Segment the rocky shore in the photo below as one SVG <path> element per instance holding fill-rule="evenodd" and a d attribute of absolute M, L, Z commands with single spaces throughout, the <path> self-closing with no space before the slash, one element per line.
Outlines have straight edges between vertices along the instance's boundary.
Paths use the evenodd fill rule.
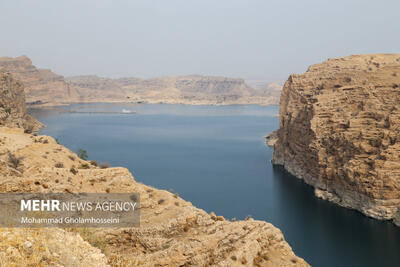
<path fill-rule="evenodd" d="M 392 54 L 379 54 L 375 55 L 362 55 L 331 59 L 325 62 L 311 66 L 306 73 L 291 75 L 284 86 L 280 101 L 280 127 L 273 157 L 273 164 L 283 165 L 286 170 L 314 187 L 317 196 L 347 208 L 355 209 L 371 217 L 382 220 L 393 220 L 395 224 L 400 225 L 400 77 L 400 55 Z"/>

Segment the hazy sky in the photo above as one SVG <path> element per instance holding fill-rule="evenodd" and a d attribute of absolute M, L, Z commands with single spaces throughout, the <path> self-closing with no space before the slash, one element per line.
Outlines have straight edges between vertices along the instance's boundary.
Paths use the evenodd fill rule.
<path fill-rule="evenodd" d="M 114 77 L 126 76 L 147 77 L 170 75 L 197 74 L 228 76 L 274 81 L 286 79 L 289 74 L 304 72 L 310 64 L 316 63 L 331 57 L 338 57 L 353 54 L 386 52 L 387 53 L 400 53 L 400 0 L 394 0 L 197 0 L 0 0 L 0 56 L 18 56 L 24 54 L 30 57 L 37 67 L 50 68 L 55 72 L 66 76 L 84 74 L 95 74 Z"/>

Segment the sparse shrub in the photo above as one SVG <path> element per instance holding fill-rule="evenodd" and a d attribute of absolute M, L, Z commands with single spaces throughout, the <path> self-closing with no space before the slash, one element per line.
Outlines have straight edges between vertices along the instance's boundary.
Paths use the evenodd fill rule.
<path fill-rule="evenodd" d="M 56 168 L 64 168 L 64 164 L 61 162 L 57 162 L 55 165 Z"/>
<path fill-rule="evenodd" d="M 24 133 L 30 134 L 32 133 L 34 129 L 34 125 L 32 124 L 28 124 L 24 129 Z"/>
<path fill-rule="evenodd" d="M 75 157 L 72 155 L 67 156 L 70 158 L 68 159 L 72 159 L 70 160 L 75 161 Z"/>
<path fill-rule="evenodd" d="M 5 111 L 7 114 L 11 114 L 11 108 L 6 108 Z"/>
<path fill-rule="evenodd" d="M 102 162 L 104 163 L 101 163 L 99 167 L 102 169 L 105 169 L 110 167 L 110 164 L 106 162 Z"/>
<path fill-rule="evenodd" d="M 97 168 L 98 164 L 96 160 L 91 160 L 90 163 L 92 166 L 96 166 Z"/>
<path fill-rule="evenodd" d="M 346 82 L 348 83 L 352 81 L 351 77 L 346 77 L 345 79 L 345 83 Z"/>
<path fill-rule="evenodd" d="M 86 150 L 79 148 L 77 154 L 78 157 L 83 160 L 87 160 L 88 159 L 88 155 Z"/>
<path fill-rule="evenodd" d="M 73 165 L 70 169 L 70 172 L 75 175 L 78 173 L 78 172 Z"/>
<path fill-rule="evenodd" d="M 44 144 L 48 144 L 49 143 L 48 139 L 44 139 L 42 143 Z"/>
<path fill-rule="evenodd" d="M 90 167 L 87 163 L 83 163 L 81 164 L 80 164 L 78 168 L 81 169 L 89 169 Z"/>
<path fill-rule="evenodd" d="M 8 155 L 8 162 L 11 167 L 15 169 L 16 169 L 21 165 L 23 158 L 21 157 L 17 157 L 13 154 L 9 152 Z"/>
<path fill-rule="evenodd" d="M 161 204 L 165 202 L 165 199 L 159 199 L 158 202 L 158 204 Z"/>

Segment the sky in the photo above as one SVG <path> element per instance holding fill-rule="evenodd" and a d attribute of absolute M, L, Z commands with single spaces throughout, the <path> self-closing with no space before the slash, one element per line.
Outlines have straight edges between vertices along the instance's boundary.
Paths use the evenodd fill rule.
<path fill-rule="evenodd" d="M 274 81 L 284 81 L 291 73 L 302 73 L 311 65 L 333 57 L 341 57 L 353 54 L 380 53 L 400 53 L 400 0 L 369 1 L 363 0 L 155 0 L 0 0 L 0 56 L 14 57 L 24 55 L 31 58 L 35 66 L 50 69 L 59 74 L 66 76 L 94 74 L 107 77 L 121 77 L 130 76 L 144 78 L 173 75 L 187 75 L 192 74 L 239 77 L 249 80 Z"/>

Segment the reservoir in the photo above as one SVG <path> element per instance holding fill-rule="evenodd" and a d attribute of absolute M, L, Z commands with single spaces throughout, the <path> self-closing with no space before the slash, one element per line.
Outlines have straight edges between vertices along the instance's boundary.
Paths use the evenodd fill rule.
<path fill-rule="evenodd" d="M 339 207 L 315 197 L 312 188 L 279 167 L 272 167 L 271 161 L 273 149 L 266 146 L 264 136 L 279 127 L 278 106 L 261 107 L 257 106 L 212 106 L 108 104 L 81 104 L 49 109 L 40 109 L 30 110 L 33 115 L 46 125 L 40 133 L 54 137 L 63 145 L 75 152 L 80 148 L 87 150 L 90 159 L 108 163 L 112 166 L 122 166 L 129 169 L 137 181 L 162 189 L 171 190 L 198 207 L 229 219 L 243 219 L 250 215 L 255 219 L 268 221 L 281 229 L 287 241 L 298 256 L 303 258 L 313 266 L 329 267 L 346 266 L 394 266 L 400 266 L 400 229 L 389 222 L 382 222 L 365 217 L 358 212 Z M 127 114 L 124 110 L 133 111 Z"/>

